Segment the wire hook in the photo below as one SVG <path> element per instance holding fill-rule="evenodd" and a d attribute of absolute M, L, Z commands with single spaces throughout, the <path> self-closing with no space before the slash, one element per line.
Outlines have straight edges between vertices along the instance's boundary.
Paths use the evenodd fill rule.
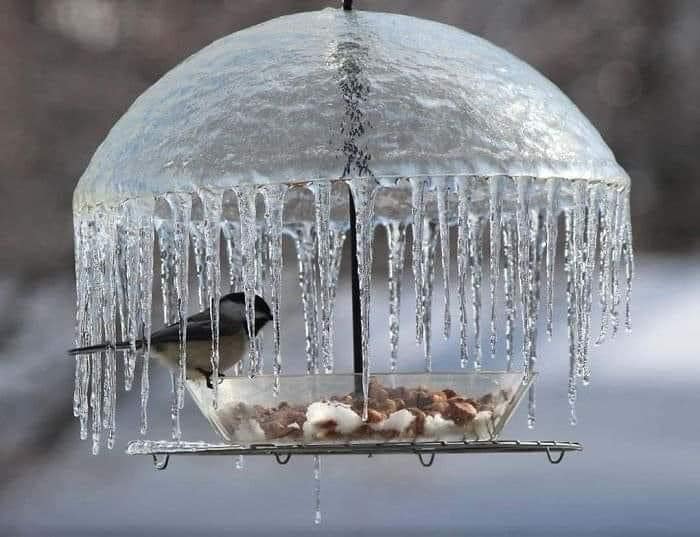
<path fill-rule="evenodd" d="M 432 466 L 433 463 L 435 459 L 435 452 L 432 452 L 427 459 L 424 458 L 425 454 L 423 453 L 417 453 L 418 458 L 422 466 L 427 468 L 428 467 Z"/>
<path fill-rule="evenodd" d="M 282 465 L 286 465 L 289 461 L 291 458 L 291 453 L 287 453 L 283 455 L 275 452 L 274 456 L 278 464 Z"/>
<path fill-rule="evenodd" d="M 164 470 L 168 467 L 170 455 L 169 454 L 165 454 L 163 459 L 160 462 L 156 453 L 152 454 L 154 468 L 158 471 Z"/>
<path fill-rule="evenodd" d="M 558 450 L 558 457 L 555 458 L 550 448 L 548 446 L 545 450 L 548 459 L 551 464 L 559 464 L 563 459 L 565 454 L 565 450 Z"/>

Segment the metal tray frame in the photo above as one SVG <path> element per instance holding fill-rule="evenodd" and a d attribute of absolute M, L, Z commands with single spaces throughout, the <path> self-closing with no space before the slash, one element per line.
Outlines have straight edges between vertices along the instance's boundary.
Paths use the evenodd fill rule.
<path fill-rule="evenodd" d="M 422 466 L 427 467 L 432 465 L 438 453 L 545 453 L 549 463 L 559 464 L 567 452 L 580 452 L 583 448 L 580 443 L 565 441 L 521 441 L 513 440 L 467 441 L 401 442 L 380 442 L 313 443 L 290 445 L 280 445 L 272 443 L 263 443 L 246 446 L 227 444 L 213 444 L 202 442 L 187 442 L 136 440 L 129 443 L 126 452 L 130 455 L 151 455 L 156 470 L 166 470 L 171 455 L 223 456 L 256 455 L 272 455 L 280 465 L 287 464 L 293 455 L 364 455 L 369 456 L 387 454 L 416 454 Z"/>

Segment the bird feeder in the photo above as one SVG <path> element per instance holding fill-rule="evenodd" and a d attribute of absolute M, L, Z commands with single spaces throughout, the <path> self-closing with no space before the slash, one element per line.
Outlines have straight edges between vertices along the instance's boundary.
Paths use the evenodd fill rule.
<path fill-rule="evenodd" d="M 276 18 L 217 40 L 170 71 L 135 101 L 97 150 L 74 193 L 77 293 L 77 346 L 127 340 L 132 348 L 77 356 L 74 407 L 83 438 L 92 438 L 94 452 L 114 444 L 117 384 L 129 388 L 140 374 L 143 435 L 148 432 L 149 344 L 155 302 L 162 301 L 164 323 L 178 323 L 184 342 L 188 313 L 209 309 L 216 328 L 218 300 L 228 288 L 245 293 L 248 328 L 252 327 L 254 295 L 264 296 L 273 311 L 271 347 L 251 336 L 246 359 L 219 382 L 186 379 L 186 347 L 181 348 L 179 369 L 172 374 L 172 439 L 130 443 L 133 454 L 212 453 L 274 454 L 284 463 L 291 454 L 403 452 L 546 451 L 581 449 L 577 443 L 505 442 L 498 436 L 521 398 L 528 392 L 530 425 L 535 421 L 534 379 L 539 358 L 546 354 L 539 328 L 552 334 L 555 303 L 565 303 L 569 369 L 568 392 L 573 421 L 577 384 L 590 380 L 592 347 L 629 320 L 629 298 L 633 264 L 629 212 L 629 178 L 593 126 L 558 88 L 525 63 L 487 41 L 450 26 L 407 16 L 337 9 L 328 9 Z M 280 340 L 280 302 L 295 296 L 281 288 L 283 235 L 295 240 L 302 295 L 297 307 L 307 329 L 296 343 L 305 347 L 306 375 L 286 376 L 285 349 Z M 334 349 L 335 298 L 346 236 L 351 261 L 354 349 Z M 377 313 L 372 297 L 373 240 L 378 227 L 387 235 L 390 311 Z M 185 441 L 178 419 L 187 390 L 221 438 L 220 444 Z M 400 308 L 415 309 L 414 336 L 425 358 L 420 367 L 405 371 L 399 349 Z M 449 336 L 455 352 L 433 356 L 433 331 Z M 387 354 L 370 356 L 370 338 L 386 338 Z M 404 264 L 409 257 L 414 289 L 401 288 Z M 218 374 L 219 342 L 212 337 L 211 356 L 214 379 Z M 561 301 L 553 283 L 561 273 L 566 288 Z M 432 326 L 433 309 L 443 310 L 441 327 Z M 442 274 L 442 293 L 432 292 L 436 272 Z M 335 367 L 352 354 L 353 370 Z M 117 377 L 119 355 L 124 354 L 123 379 Z"/>

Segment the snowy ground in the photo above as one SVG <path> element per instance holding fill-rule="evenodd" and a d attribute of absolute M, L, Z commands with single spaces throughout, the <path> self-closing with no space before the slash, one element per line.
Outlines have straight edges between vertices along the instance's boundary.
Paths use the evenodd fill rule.
<path fill-rule="evenodd" d="M 137 407 L 135 394 L 120 401 L 120 427 L 116 452 L 94 457 L 78 438 L 77 424 L 70 420 L 72 370 L 61 351 L 70 345 L 74 302 L 70 282 L 20 292 L 11 281 L 0 285 L 2 303 L 15 303 L 24 327 L 0 345 L 0 420 L 4 430 L 0 442 L 0 535 L 76 536 L 265 534 L 308 535 L 317 531 L 332 535 L 561 535 L 697 535 L 700 531 L 700 436 L 696 409 L 700 407 L 700 360 L 696 332 L 700 318 L 700 258 L 640 258 L 634 294 L 634 333 L 594 351 L 593 384 L 579 393 L 579 427 L 567 425 L 565 343 L 562 329 L 552 343 L 543 343 L 537 429 L 528 432 L 522 409 L 508 427 L 505 437 L 581 440 L 585 453 L 569 455 L 560 466 L 549 465 L 543 455 L 442 455 L 430 470 L 422 468 L 413 456 L 361 458 L 341 457 L 322 459 L 322 497 L 324 522 L 320 528 L 313 527 L 312 460 L 298 457 L 282 468 L 270 458 L 247 458 L 245 470 L 235 470 L 232 459 L 175 458 L 166 472 L 154 472 L 147 458 L 127 458 L 122 449 L 127 439 L 136 438 Z M 189 439 L 208 434 L 190 403 L 184 429 Z M 165 422 L 163 374 L 156 376 L 154 402 Z M 349 317 L 347 301 L 339 304 L 338 326 L 344 326 Z M 457 359 L 436 338 L 438 360 Z M 338 330 L 338 350 L 350 346 L 347 330 Z M 386 315 L 377 315 L 372 335 L 382 334 Z M 291 315 L 286 329 L 295 334 L 302 326 Z M 410 300 L 406 300 L 405 332 L 410 331 Z M 29 296 L 39 306 L 31 307 L 17 297 Z M 375 312 L 385 307 L 379 295 Z"/>

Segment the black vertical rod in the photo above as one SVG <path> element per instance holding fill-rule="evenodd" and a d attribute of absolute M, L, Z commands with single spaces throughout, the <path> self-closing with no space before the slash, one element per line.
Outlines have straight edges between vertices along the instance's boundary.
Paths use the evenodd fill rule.
<path fill-rule="evenodd" d="M 361 310 L 359 269 L 357 255 L 357 233 L 356 210 L 352 191 L 348 184 L 349 198 L 350 243 L 351 249 L 351 278 L 353 341 L 353 371 L 355 374 L 355 389 L 357 393 L 362 392 L 362 374 L 363 370 L 362 337 Z"/>
<path fill-rule="evenodd" d="M 343 9 L 348 11 L 351 10 L 352 10 L 352 0 L 343 0 Z"/>

